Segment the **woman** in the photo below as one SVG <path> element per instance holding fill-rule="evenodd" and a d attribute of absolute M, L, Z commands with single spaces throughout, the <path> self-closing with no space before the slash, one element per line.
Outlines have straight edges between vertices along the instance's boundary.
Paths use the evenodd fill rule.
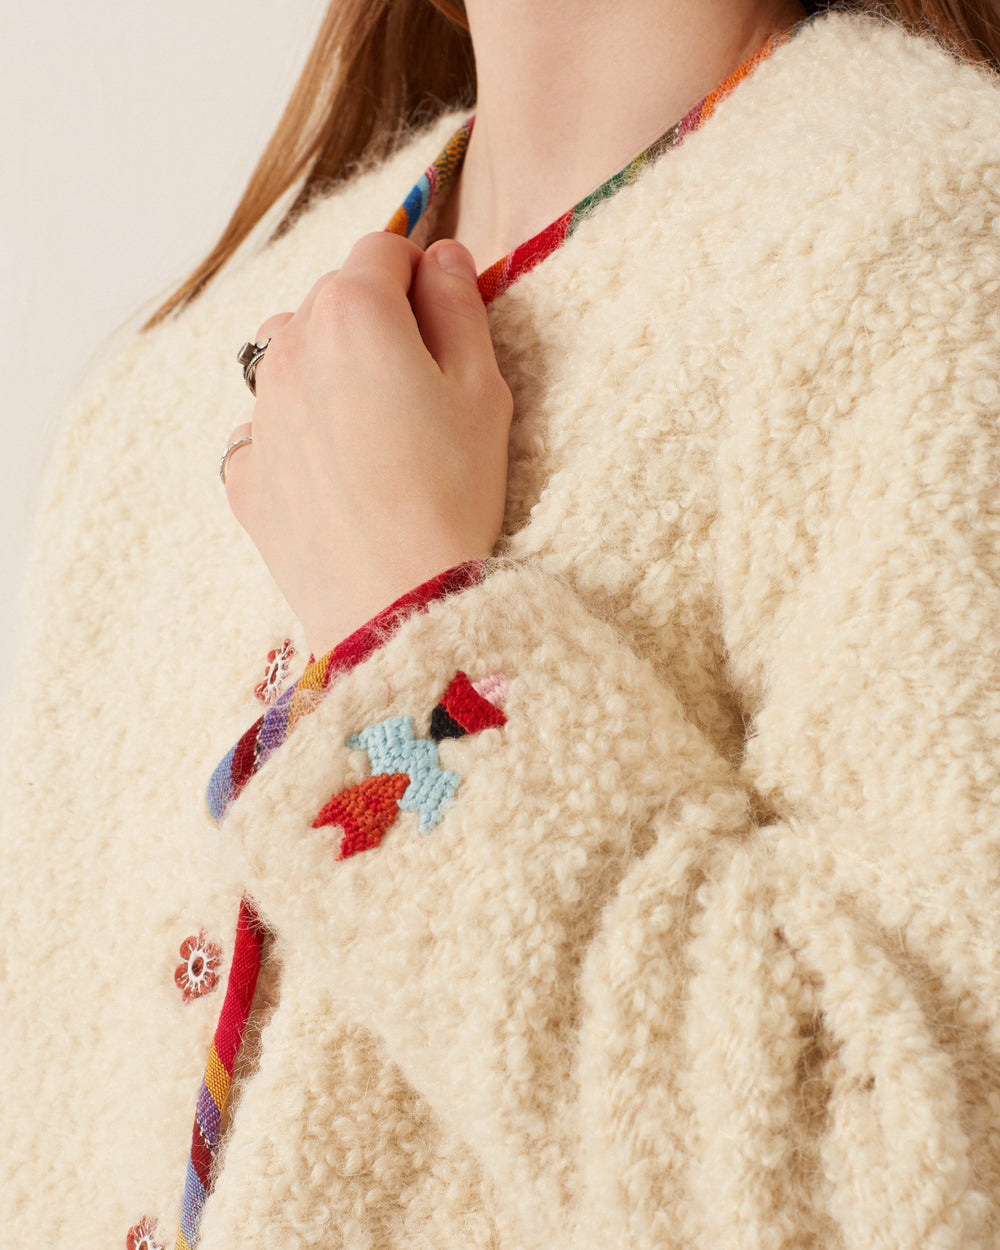
<path fill-rule="evenodd" d="M 997 353 L 1000 346 L 1000 97 L 993 75 L 888 22 L 836 13 L 803 24 L 794 2 L 648 0 L 624 5 L 468 1 L 477 79 L 475 126 L 461 128 L 465 36 L 425 3 L 333 7 L 287 124 L 217 253 L 83 399 L 54 466 L 33 589 L 36 635 L 22 670 L 23 723 L 7 756 L 8 969 L 9 1244 L 166 1246 L 181 1208 L 179 1247 L 993 1246 L 1000 1242 L 1000 946 L 996 906 L 998 755 Z M 270 246 L 221 264 L 295 174 L 314 169 Z M 936 23 L 939 37 L 996 64 L 996 16 L 964 10 Z M 403 138 L 390 119 L 426 115 L 430 96 L 449 106 L 427 130 Z M 256 321 L 261 330 L 240 354 L 253 408 L 230 355 Z M 341 94 L 319 81 L 341 48 Z M 395 216 L 408 182 L 445 150 Z M 249 731 L 255 684 L 268 709 Z M 226 496 L 209 484 L 221 451 Z M 198 797 L 214 754 L 208 811 Z"/>

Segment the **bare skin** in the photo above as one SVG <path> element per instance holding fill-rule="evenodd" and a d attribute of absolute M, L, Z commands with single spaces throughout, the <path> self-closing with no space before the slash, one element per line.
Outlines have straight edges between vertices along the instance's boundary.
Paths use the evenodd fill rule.
<path fill-rule="evenodd" d="M 282 313 L 265 321 L 257 336 L 272 340 L 257 370 L 253 421 L 232 431 L 231 442 L 253 431 L 253 443 L 231 456 L 226 487 L 232 511 L 254 541 L 319 657 L 401 595 L 452 565 L 488 554 L 501 534 L 512 399 L 496 365 L 475 272 L 540 230 L 642 150 L 766 41 L 803 14 L 794 0 L 467 0 L 481 87 L 476 126 L 449 217 L 438 226 L 449 235 L 423 252 L 409 241 L 385 234 L 365 236 L 340 270 L 321 277 L 295 314 Z"/>
<path fill-rule="evenodd" d="M 456 238 L 471 250 L 481 271 L 554 220 L 645 149 L 774 35 L 806 16 L 798 0 L 540 0 L 467 0 L 466 5 L 476 56 L 478 92 L 475 126 L 457 187 L 438 226 L 439 236 Z"/>

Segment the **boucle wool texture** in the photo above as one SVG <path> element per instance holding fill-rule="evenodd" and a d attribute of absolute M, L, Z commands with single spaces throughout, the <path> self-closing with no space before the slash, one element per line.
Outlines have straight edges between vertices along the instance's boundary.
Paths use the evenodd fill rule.
<path fill-rule="evenodd" d="M 697 133 L 583 223 L 567 243 L 490 305 L 493 341 L 516 400 L 504 560 L 491 578 L 431 605 L 334 686 L 248 783 L 218 830 L 204 811 L 207 776 L 260 711 L 253 692 L 268 652 L 303 633 L 229 513 L 215 473 L 228 431 L 249 412 L 233 350 L 268 313 L 294 305 L 365 231 L 380 228 L 458 122 L 452 117 L 315 208 L 278 242 L 232 266 L 186 313 L 127 346 L 78 404 L 53 459 L 30 591 L 30 630 L 4 752 L 4 1246 L 121 1247 L 130 1226 L 168 1246 L 176 1229 L 195 1102 L 222 993 L 185 1000 L 173 977 L 179 945 L 193 933 L 220 947 L 225 983 L 239 898 L 247 891 L 271 932 L 226 1120 L 217 1184 L 204 1209 L 200 1248 L 780 1250 L 982 1250 L 1000 1245 L 1000 647 L 1000 95 L 996 83 L 911 36 L 837 15 L 815 22 L 759 68 Z M 461 778 L 441 821 L 421 834 L 418 812 L 401 810 L 379 846 L 338 861 L 343 829 L 312 823 L 327 802 L 372 775 L 371 760 L 347 740 L 398 716 L 420 737 L 457 671 L 473 682 L 505 675 L 504 723 L 436 742 L 440 766 Z"/>

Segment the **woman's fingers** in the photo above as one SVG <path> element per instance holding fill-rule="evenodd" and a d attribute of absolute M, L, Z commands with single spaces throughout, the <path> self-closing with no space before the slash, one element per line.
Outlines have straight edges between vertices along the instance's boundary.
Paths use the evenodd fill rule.
<path fill-rule="evenodd" d="M 338 341 L 375 342 L 389 338 L 396 342 L 410 332 L 417 337 L 408 297 L 416 269 L 423 254 L 419 248 L 405 238 L 384 232 L 365 235 L 352 249 L 341 268 L 326 274 L 315 283 L 295 315 L 296 321 L 317 324 L 323 334 Z"/>
<path fill-rule="evenodd" d="M 406 297 L 423 254 L 419 247 L 404 237 L 386 232 L 376 232 L 364 236 L 355 244 L 337 275 L 342 287 L 356 282 L 364 290 L 372 291 L 378 298 L 395 299 Z"/>
<path fill-rule="evenodd" d="M 422 258 L 411 292 L 411 301 L 424 346 L 437 365 L 443 379 L 454 391 L 457 405 L 450 437 L 459 442 L 468 440 L 480 455 L 488 455 L 488 445 L 504 463 L 513 402 L 495 358 L 485 304 L 480 294 L 473 256 L 454 240 L 444 240 L 434 244 Z"/>
<path fill-rule="evenodd" d="M 444 374 L 459 379 L 484 376 L 484 372 L 496 369 L 486 310 L 478 286 L 475 266 L 471 253 L 455 240 L 444 240 L 434 243 L 422 259 L 413 283 L 411 302 L 424 343 Z"/>
<path fill-rule="evenodd" d="M 263 322 L 257 331 L 254 342 L 258 344 L 262 344 L 276 335 L 278 331 L 292 320 L 293 314 L 285 312 L 273 315 Z"/>

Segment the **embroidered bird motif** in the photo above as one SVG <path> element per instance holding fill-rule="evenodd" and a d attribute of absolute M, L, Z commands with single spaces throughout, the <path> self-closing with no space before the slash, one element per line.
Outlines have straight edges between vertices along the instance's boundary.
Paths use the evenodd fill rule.
<path fill-rule="evenodd" d="M 378 846 L 402 809 L 418 812 L 420 833 L 428 833 L 440 823 L 461 780 L 458 774 L 439 765 L 438 743 L 446 738 L 456 738 L 508 723 L 501 706 L 509 687 L 502 674 L 493 674 L 474 684 L 464 673 L 458 671 L 432 712 L 428 738 L 416 737 L 412 716 L 393 716 L 346 739 L 347 747 L 367 751 L 373 776 L 331 797 L 313 821 L 313 828 L 339 824 L 343 831 L 338 857 L 339 861 Z"/>

